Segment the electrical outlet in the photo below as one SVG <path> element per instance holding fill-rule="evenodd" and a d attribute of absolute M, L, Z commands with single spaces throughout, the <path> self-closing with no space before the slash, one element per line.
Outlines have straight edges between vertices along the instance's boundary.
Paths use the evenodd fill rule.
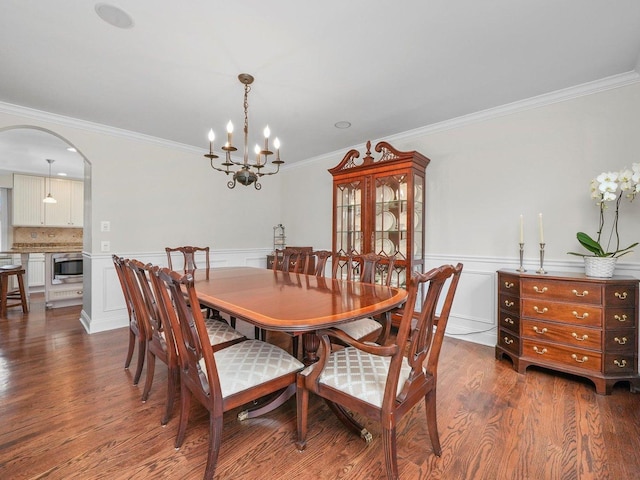
<path fill-rule="evenodd" d="M 102 242 L 101 240 L 101 251 L 104 252 L 110 252 L 110 241 L 103 240 Z"/>
<path fill-rule="evenodd" d="M 110 232 L 110 221 L 101 221 L 101 232 Z"/>

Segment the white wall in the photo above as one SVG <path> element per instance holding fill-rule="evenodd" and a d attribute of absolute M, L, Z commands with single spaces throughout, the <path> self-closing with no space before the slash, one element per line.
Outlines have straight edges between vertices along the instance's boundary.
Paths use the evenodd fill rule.
<path fill-rule="evenodd" d="M 565 253 L 582 249 L 575 238 L 577 230 L 595 234 L 598 223 L 598 210 L 590 196 L 590 180 L 603 171 L 618 170 L 640 160 L 640 82 L 535 108 L 517 109 L 494 116 L 486 115 L 480 120 L 406 133 L 395 138 L 371 139 L 373 144 L 384 139 L 400 150 L 417 150 L 432 160 L 427 168 L 426 255 L 427 266 L 464 261 L 465 267 L 448 332 L 468 335 L 464 338 L 495 345 L 495 270 L 501 268 L 515 268 L 519 249 L 519 214 L 525 217 L 525 262 L 529 271 L 538 269 L 539 256 L 537 214 L 543 212 L 545 240 L 545 265 L 547 270 L 583 272 L 582 259 Z M 305 244 L 331 247 L 331 197 L 332 179 L 327 169 L 337 165 L 347 150 L 328 155 L 286 170 L 283 175 L 283 218 L 289 232 Z M 640 197 L 632 205 L 625 201 L 620 218 L 621 243 L 625 246 L 640 240 Z M 640 248 L 621 259 L 616 273 L 640 276 Z"/>

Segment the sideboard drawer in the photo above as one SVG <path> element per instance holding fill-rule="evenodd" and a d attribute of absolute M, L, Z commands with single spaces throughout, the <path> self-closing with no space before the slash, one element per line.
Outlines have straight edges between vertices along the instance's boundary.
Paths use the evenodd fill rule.
<path fill-rule="evenodd" d="M 607 353 L 605 356 L 604 372 L 608 374 L 621 374 L 636 373 L 637 369 L 633 355 Z"/>
<path fill-rule="evenodd" d="M 635 329 L 624 329 L 622 330 L 611 330 L 606 332 L 605 337 L 605 351 L 618 352 L 628 352 L 633 354 L 637 342 L 635 334 Z"/>
<path fill-rule="evenodd" d="M 518 315 L 520 310 L 520 302 L 519 298 L 514 296 L 501 294 L 499 297 L 499 308 L 503 310 L 507 311 L 515 315 Z"/>
<path fill-rule="evenodd" d="M 523 355 L 536 358 L 542 362 L 560 363 L 573 368 L 577 368 L 595 371 L 600 371 L 602 366 L 602 356 L 600 352 L 575 348 L 568 346 L 553 344 L 526 339 L 523 339 Z"/>
<path fill-rule="evenodd" d="M 636 323 L 636 313 L 634 309 L 612 308 L 608 308 L 605 314 L 604 322 L 607 329 L 613 329 L 631 327 L 635 327 Z"/>
<path fill-rule="evenodd" d="M 523 319 L 522 324 L 522 332 L 523 336 L 537 341 L 544 341 L 564 344 L 580 348 L 599 350 L 601 349 L 602 334 L 601 329 L 587 327 L 580 325 L 571 325 L 527 319 Z"/>
<path fill-rule="evenodd" d="M 499 289 L 500 293 L 504 293 L 514 295 L 519 295 L 520 284 L 520 280 L 518 276 L 503 275 L 500 279 Z"/>
<path fill-rule="evenodd" d="M 560 300 L 578 304 L 591 304 L 600 305 L 602 298 L 602 291 L 599 286 L 587 283 L 575 282 L 560 282 L 542 278 L 538 279 L 522 279 L 522 293 L 523 297 L 534 298 L 538 298 L 546 300 Z"/>
<path fill-rule="evenodd" d="M 517 355 L 519 355 L 520 342 L 519 337 L 510 332 L 506 330 L 500 329 L 499 332 L 499 345 L 509 351 Z"/>
<path fill-rule="evenodd" d="M 499 313 L 499 328 L 505 328 L 510 330 L 516 334 L 518 334 L 520 326 L 520 319 L 518 315 L 514 315 L 513 313 L 501 310 Z"/>
<path fill-rule="evenodd" d="M 578 325 L 602 326 L 602 310 L 600 307 L 591 305 L 574 305 L 566 303 L 548 301 L 543 299 L 534 299 L 524 298 L 522 301 L 523 306 L 522 311 L 522 316 L 537 319 L 567 322 Z"/>
<path fill-rule="evenodd" d="M 609 307 L 634 308 L 636 301 L 636 288 L 633 288 L 629 285 L 612 285 L 605 288 L 605 305 Z"/>

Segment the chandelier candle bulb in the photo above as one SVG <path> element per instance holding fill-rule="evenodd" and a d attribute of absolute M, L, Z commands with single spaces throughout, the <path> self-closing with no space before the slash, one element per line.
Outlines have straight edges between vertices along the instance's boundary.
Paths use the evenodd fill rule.
<path fill-rule="evenodd" d="M 210 154 L 211 152 L 212 154 L 215 137 L 214 131 L 211 128 L 208 135 L 208 137 L 210 145 Z"/>
<path fill-rule="evenodd" d="M 231 121 L 229 121 L 227 125 L 227 145 L 230 146 L 232 145 L 232 141 L 233 125 Z"/>
<path fill-rule="evenodd" d="M 264 138 L 265 136 L 264 145 L 265 145 L 264 148 L 265 152 L 269 150 L 268 144 L 268 140 L 270 135 L 270 130 L 268 126 L 266 126 L 264 130 Z"/>
<path fill-rule="evenodd" d="M 261 150 L 258 144 L 256 144 L 254 148 L 254 150 L 256 154 L 256 165 L 260 165 L 260 156 Z"/>
<path fill-rule="evenodd" d="M 280 142 L 278 138 L 279 137 L 276 137 L 273 144 L 276 150 L 276 160 L 280 161 L 279 147 L 280 149 Z"/>

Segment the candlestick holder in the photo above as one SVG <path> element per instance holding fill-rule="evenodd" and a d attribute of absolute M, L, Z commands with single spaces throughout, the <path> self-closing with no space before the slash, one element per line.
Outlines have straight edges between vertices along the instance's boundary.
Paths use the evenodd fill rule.
<path fill-rule="evenodd" d="M 519 258 L 520 262 L 519 265 L 520 265 L 517 271 L 523 273 L 521 272 L 526 272 L 526 270 L 523 266 L 523 265 L 524 243 L 519 243 Z"/>
<path fill-rule="evenodd" d="M 540 267 L 536 272 L 536 273 L 541 274 L 546 274 L 547 272 L 543 269 L 544 253 L 545 243 L 540 242 Z"/>

